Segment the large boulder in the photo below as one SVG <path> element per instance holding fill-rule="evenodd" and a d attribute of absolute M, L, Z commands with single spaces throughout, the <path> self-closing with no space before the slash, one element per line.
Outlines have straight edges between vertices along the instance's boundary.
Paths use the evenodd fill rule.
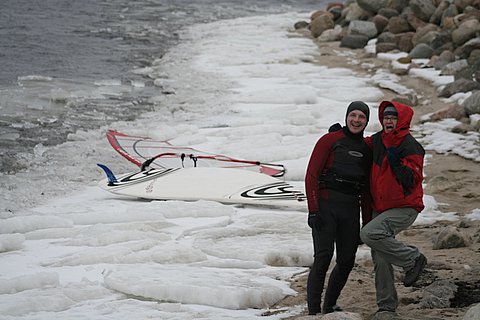
<path fill-rule="evenodd" d="M 387 26 L 389 22 L 389 19 L 383 15 L 377 14 L 377 15 L 373 17 L 372 21 L 375 25 L 378 33 L 382 33 L 385 29 Z"/>
<path fill-rule="evenodd" d="M 468 67 L 468 63 L 466 59 L 460 59 L 462 60 L 457 60 L 446 65 L 441 69 L 441 71 L 440 75 L 453 75 L 457 72 L 465 68 L 466 67 Z"/>
<path fill-rule="evenodd" d="M 429 59 L 432 57 L 433 53 L 433 49 L 429 46 L 428 45 L 423 43 L 420 43 L 414 47 L 409 53 L 409 57 L 413 59 Z"/>
<path fill-rule="evenodd" d="M 424 289 L 420 306 L 423 308 L 427 308 L 431 309 L 438 308 L 449 308 L 451 305 L 451 300 L 455 297 L 458 287 L 455 283 L 447 280 L 440 280 L 436 281 Z"/>
<path fill-rule="evenodd" d="M 352 21 L 359 20 L 366 15 L 365 11 L 355 2 L 354 2 L 349 5 L 349 6 L 345 8 L 342 14 L 343 15 L 345 16 L 345 21 L 349 22 Z"/>
<path fill-rule="evenodd" d="M 411 0 L 409 4 L 409 6 L 412 11 L 415 15 L 417 17 L 426 22 L 429 22 L 430 19 L 435 12 L 436 8 L 434 4 L 433 4 L 431 0 Z"/>
<path fill-rule="evenodd" d="M 414 32 L 405 32 L 407 33 L 397 34 L 395 37 L 395 42 L 397 45 L 399 50 L 403 52 L 410 52 L 414 47 L 413 41 L 412 40 L 415 34 Z"/>
<path fill-rule="evenodd" d="M 327 42 L 340 41 L 344 34 L 343 28 L 338 25 L 336 25 L 334 29 L 329 29 L 324 31 L 317 39 L 318 42 Z"/>
<path fill-rule="evenodd" d="M 438 57 L 438 58 L 433 65 L 436 70 L 440 70 L 446 65 L 450 63 L 455 61 L 455 56 L 452 52 L 448 50 L 444 50 Z"/>
<path fill-rule="evenodd" d="M 378 32 L 376 27 L 374 23 L 369 21 L 352 21 L 349 25 L 348 29 L 347 30 L 347 34 L 356 35 L 362 35 L 366 36 L 370 39 L 376 37 Z"/>
<path fill-rule="evenodd" d="M 462 78 L 448 84 L 442 89 L 438 95 L 439 97 L 448 98 L 457 93 L 464 92 L 469 92 L 475 90 L 480 90 L 480 84 L 475 81 Z"/>
<path fill-rule="evenodd" d="M 340 47 L 345 47 L 349 48 L 354 49 L 364 48 L 367 44 L 369 39 L 367 36 L 363 35 L 359 35 L 347 34 L 346 36 L 342 38 L 340 45 Z"/>
<path fill-rule="evenodd" d="M 388 29 L 391 33 L 395 34 L 407 32 L 411 30 L 411 27 L 407 20 L 402 17 L 398 16 L 389 19 L 388 25 Z"/>
<path fill-rule="evenodd" d="M 432 31 L 438 31 L 440 30 L 438 26 L 433 24 L 425 24 L 425 25 L 417 29 L 417 30 L 412 40 L 414 44 L 415 45 L 419 43 L 419 39 L 420 39 L 428 33 Z"/>
<path fill-rule="evenodd" d="M 432 121 L 436 121 L 448 118 L 453 118 L 457 120 L 459 120 L 466 117 L 466 115 L 464 107 L 458 104 L 454 103 L 442 109 L 436 111 L 430 116 L 430 120 Z"/>
<path fill-rule="evenodd" d="M 463 58 L 467 58 L 469 57 L 471 52 L 476 49 L 480 49 L 480 37 L 476 37 L 466 42 L 462 47 L 462 56 Z"/>
<path fill-rule="evenodd" d="M 436 9 L 430 19 L 429 22 L 435 24 L 440 25 L 442 21 L 443 15 L 446 9 L 450 6 L 450 2 L 446 0 L 444 0 L 440 2 L 440 3 L 436 8 Z"/>
<path fill-rule="evenodd" d="M 331 15 L 327 14 L 317 16 L 311 21 L 310 26 L 310 30 L 312 37 L 316 38 L 321 35 L 324 31 L 329 29 L 333 29 L 335 25 Z"/>
<path fill-rule="evenodd" d="M 455 248 L 466 247 L 471 244 L 472 240 L 468 234 L 461 232 L 457 227 L 449 226 L 440 231 L 433 243 L 433 248 L 434 250 Z"/>
<path fill-rule="evenodd" d="M 465 314 L 463 318 L 463 320 L 480 320 L 480 303 L 471 307 Z"/>
<path fill-rule="evenodd" d="M 389 18 L 400 15 L 399 14 L 399 13 L 396 9 L 390 8 L 383 8 L 378 11 L 378 15 L 385 16 L 383 17 Z"/>
<path fill-rule="evenodd" d="M 474 91 L 471 96 L 466 99 L 465 100 L 462 105 L 465 109 L 466 114 L 469 116 L 473 114 L 480 114 L 480 91 Z"/>
<path fill-rule="evenodd" d="M 378 13 L 380 9 L 387 7 L 388 7 L 391 1 L 389 0 L 356 0 L 357 4 L 364 10 L 370 12 L 374 14 Z"/>
<path fill-rule="evenodd" d="M 467 42 L 469 40 L 473 38 L 475 38 L 477 33 L 480 32 L 480 23 L 478 20 L 472 19 L 473 20 L 468 20 L 462 23 L 457 29 L 452 32 L 452 41 L 453 41 L 455 45 L 460 46 Z"/>

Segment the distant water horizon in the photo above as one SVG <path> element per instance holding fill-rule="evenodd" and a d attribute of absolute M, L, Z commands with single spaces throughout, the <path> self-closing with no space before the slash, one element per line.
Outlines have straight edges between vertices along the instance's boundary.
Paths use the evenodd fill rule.
<path fill-rule="evenodd" d="M 133 120 L 143 113 L 154 110 L 155 107 L 149 99 L 163 90 L 153 85 L 152 79 L 132 71 L 148 66 L 157 59 L 161 59 L 167 50 L 179 42 L 179 30 L 189 25 L 245 16 L 262 15 L 293 11 L 306 12 L 324 8 L 326 1 L 273 1 L 250 1 L 239 3 L 232 0 L 173 1 L 151 0 L 136 1 L 124 0 L 115 1 L 99 0 L 72 1 L 58 0 L 33 1 L 27 0 L 7 0 L 2 2 L 0 14 L 0 33 L 2 37 L 0 44 L 2 71 L 0 75 L 0 172 L 12 174 L 27 167 L 28 160 L 36 147 L 54 146 L 66 141 L 68 134 L 81 130 L 88 131 L 118 120 Z"/>

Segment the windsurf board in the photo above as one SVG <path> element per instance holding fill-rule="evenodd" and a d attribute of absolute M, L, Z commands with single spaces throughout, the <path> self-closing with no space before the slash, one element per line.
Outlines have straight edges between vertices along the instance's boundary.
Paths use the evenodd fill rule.
<path fill-rule="evenodd" d="M 106 172 L 108 177 L 99 183 L 101 188 L 115 194 L 132 197 L 156 200 L 181 200 L 185 201 L 208 200 L 231 204 L 239 204 L 280 207 L 288 207 L 299 210 L 306 210 L 306 199 L 304 194 L 296 189 L 290 184 L 277 178 L 260 173 L 232 168 L 201 167 L 160 169 L 156 168 L 124 174 L 117 177 L 105 166 L 99 165 Z"/>

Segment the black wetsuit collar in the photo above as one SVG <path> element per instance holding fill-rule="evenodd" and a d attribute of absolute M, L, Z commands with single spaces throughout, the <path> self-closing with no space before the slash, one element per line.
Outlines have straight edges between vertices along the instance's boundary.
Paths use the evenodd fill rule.
<path fill-rule="evenodd" d="M 345 135 L 353 139 L 362 140 L 363 138 L 363 131 L 364 133 L 363 129 L 360 133 L 356 134 L 351 133 L 347 126 L 343 126 L 342 129 Z"/>

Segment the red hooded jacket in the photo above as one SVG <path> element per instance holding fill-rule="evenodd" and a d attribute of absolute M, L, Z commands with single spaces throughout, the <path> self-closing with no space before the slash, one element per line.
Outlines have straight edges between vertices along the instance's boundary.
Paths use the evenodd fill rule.
<path fill-rule="evenodd" d="M 370 181 L 373 210 L 380 213 L 389 209 L 398 208 L 410 207 L 420 212 L 424 209 L 422 181 L 423 181 L 423 162 L 425 152 L 423 148 L 410 133 L 410 124 L 413 117 L 413 110 L 409 107 L 401 103 L 388 101 L 383 101 L 379 107 L 379 119 L 383 126 L 383 113 L 386 106 L 393 105 L 396 109 L 398 113 L 398 121 L 395 129 L 389 133 L 385 133 L 383 130 L 366 139 L 367 144 L 373 149 L 373 162 L 370 177 Z M 400 165 L 392 167 L 387 158 L 387 148 L 394 148 L 400 158 Z"/>

